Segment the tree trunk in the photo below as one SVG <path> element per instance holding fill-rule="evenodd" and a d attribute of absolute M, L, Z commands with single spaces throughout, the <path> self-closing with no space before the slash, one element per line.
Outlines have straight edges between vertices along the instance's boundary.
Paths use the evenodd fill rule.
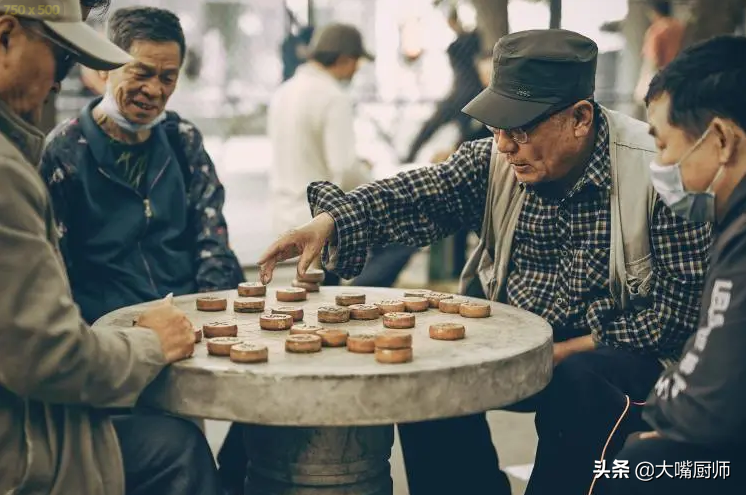
<path fill-rule="evenodd" d="M 716 35 L 731 34 L 744 22 L 744 11 L 746 7 L 746 0 L 719 0 L 717 8 L 714 8 L 712 0 L 693 0 L 690 13 L 691 17 L 686 27 L 685 46 L 711 38 Z"/>
<path fill-rule="evenodd" d="M 485 53 L 492 53 L 494 46 L 501 37 L 509 33 L 508 10 L 508 0 L 471 0 L 477 13 L 477 30 L 481 37 L 483 49 Z"/>
<path fill-rule="evenodd" d="M 550 29 L 557 29 L 561 28 L 562 4 L 562 0 L 550 0 Z"/>

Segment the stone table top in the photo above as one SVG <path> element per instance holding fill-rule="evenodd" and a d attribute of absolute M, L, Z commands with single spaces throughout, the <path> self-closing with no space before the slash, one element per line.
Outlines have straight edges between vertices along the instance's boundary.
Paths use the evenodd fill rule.
<path fill-rule="evenodd" d="M 208 294 L 228 298 L 228 310 L 216 313 L 196 311 L 195 300 L 205 294 L 176 297 L 173 302 L 184 311 L 196 327 L 215 321 L 237 322 L 239 337 L 248 342 L 262 342 L 269 348 L 269 362 L 260 364 L 237 364 L 228 358 L 207 355 L 205 340 L 197 344 L 194 356 L 167 367 L 141 396 L 143 404 L 186 416 L 269 425 L 308 426 L 345 426 L 387 424 L 442 418 L 481 412 L 515 403 L 543 389 L 550 380 L 552 371 L 552 334 L 550 325 L 540 317 L 514 307 L 492 302 L 492 316 L 480 319 L 442 313 L 437 308 L 416 314 L 416 327 L 412 330 L 414 360 L 403 364 L 379 364 L 372 354 L 354 354 L 343 348 L 326 348 L 314 354 L 290 354 L 283 349 L 288 332 L 265 331 L 259 328 L 259 314 L 233 313 L 232 301 L 238 297 L 235 290 Z M 355 287 L 322 287 L 320 293 L 309 293 L 306 302 L 277 302 L 275 294 L 278 287 L 270 285 L 267 289 L 265 313 L 278 306 L 304 307 L 304 323 L 317 324 L 316 308 L 335 304 L 335 296 L 344 292 L 364 292 L 368 305 L 386 299 L 400 299 L 405 295 L 402 289 Z M 148 306 L 143 304 L 120 309 L 99 319 L 94 327 L 131 328 L 133 319 Z M 435 341 L 428 336 L 431 323 L 456 322 L 466 325 L 466 338 L 459 341 Z M 380 319 L 321 325 L 327 328 L 343 328 L 352 334 L 385 330 Z"/>

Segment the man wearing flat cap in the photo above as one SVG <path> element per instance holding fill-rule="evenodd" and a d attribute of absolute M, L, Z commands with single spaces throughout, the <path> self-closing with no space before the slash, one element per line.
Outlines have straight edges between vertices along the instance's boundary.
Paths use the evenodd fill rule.
<path fill-rule="evenodd" d="M 277 260 L 301 254 L 300 273 L 323 248 L 325 267 L 347 278 L 359 272 L 367 246 L 398 242 L 426 246 L 466 226 L 480 233 L 480 242 L 462 274 L 460 292 L 510 304 L 541 316 L 552 325 L 554 334 L 554 371 L 551 383 L 541 393 L 511 408 L 520 411 L 535 411 L 539 444 L 527 494 L 588 493 L 595 465 L 617 421 L 621 422 L 604 453 L 609 457 L 620 448 L 627 432 L 625 417 L 641 414 L 635 402 L 644 401 L 662 369 L 679 358 L 684 343 L 695 330 L 710 238 L 710 224 L 691 224 L 678 217 L 659 199 L 649 180 L 649 164 L 656 152 L 646 124 L 602 107 L 593 100 L 597 47 L 591 39 L 563 29 L 517 32 L 502 38 L 495 47 L 492 84 L 464 108 L 464 112 L 491 128 L 495 138 L 464 143 L 446 162 L 362 186 L 346 194 L 330 183 L 310 183 L 307 194 L 315 219 L 276 241 L 261 259 L 263 281 L 268 281 Z M 506 477 L 500 472 L 484 414 L 399 426 L 412 495 L 442 493 L 510 493 Z M 450 469 L 433 471 L 447 457 Z"/>
<path fill-rule="evenodd" d="M 98 70 L 111 70 L 131 61 L 130 56 L 84 23 L 80 0 L 0 0 L 0 211 L 0 383 L 0 493 L 24 495 L 221 495 L 213 457 L 202 432 L 190 421 L 161 415 L 138 414 L 111 416 L 116 409 L 134 407 L 141 393 L 167 364 L 192 356 L 195 338 L 191 323 L 167 298 L 141 314 L 135 326 L 125 331 L 90 329 L 74 303 L 62 259 L 49 195 L 37 169 L 45 136 L 37 129 L 45 99 L 56 89 L 76 61 Z M 84 1 L 87 12 L 102 1 Z"/>

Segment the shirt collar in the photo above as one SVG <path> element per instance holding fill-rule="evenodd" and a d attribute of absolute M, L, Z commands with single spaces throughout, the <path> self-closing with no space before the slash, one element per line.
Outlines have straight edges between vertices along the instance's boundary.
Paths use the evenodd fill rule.
<path fill-rule="evenodd" d="M 586 186 L 591 185 L 601 190 L 609 190 L 611 187 L 611 167 L 609 149 L 609 125 L 607 120 L 597 103 L 593 102 L 597 128 L 593 151 L 582 175 L 566 197 L 571 197 L 576 194 Z"/>

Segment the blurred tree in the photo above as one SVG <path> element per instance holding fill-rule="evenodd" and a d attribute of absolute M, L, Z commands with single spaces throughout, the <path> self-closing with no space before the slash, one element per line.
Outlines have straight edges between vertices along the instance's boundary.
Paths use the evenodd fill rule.
<path fill-rule="evenodd" d="M 549 0 L 550 6 L 550 29 L 558 29 L 561 27 L 562 7 L 562 0 Z"/>
<path fill-rule="evenodd" d="M 713 9 L 712 0 L 693 0 L 691 5 L 690 18 L 687 24 L 685 38 L 685 46 L 721 34 L 732 34 L 744 21 L 744 12 L 746 8 L 746 0 L 718 0 L 718 7 Z"/>
<path fill-rule="evenodd" d="M 471 0 L 477 13 L 477 31 L 479 32 L 482 43 L 483 52 L 491 54 L 494 46 L 501 37 L 509 33 L 508 8 L 508 0 Z"/>

